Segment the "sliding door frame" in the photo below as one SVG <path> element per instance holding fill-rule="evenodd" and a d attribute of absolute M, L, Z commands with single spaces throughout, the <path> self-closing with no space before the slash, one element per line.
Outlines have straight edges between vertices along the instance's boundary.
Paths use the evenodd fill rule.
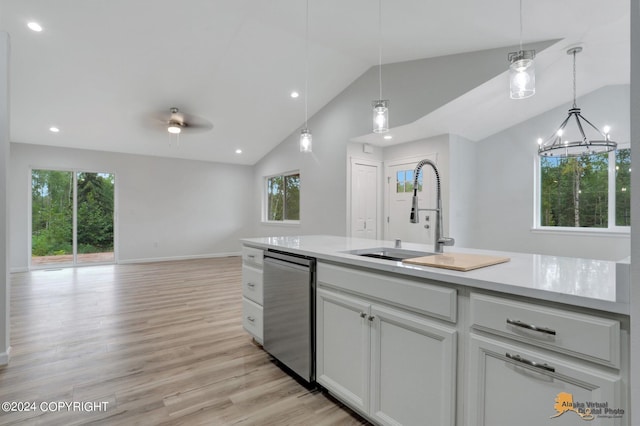
<path fill-rule="evenodd" d="M 116 264 L 118 263 L 118 194 L 117 176 L 115 172 L 109 171 L 95 171 L 91 169 L 70 168 L 45 166 L 42 167 L 30 165 L 28 173 L 28 199 L 27 247 L 28 269 L 32 270 L 89 266 Z M 71 263 L 50 264 L 38 266 L 32 264 L 33 213 L 32 208 L 32 188 L 33 170 L 47 170 L 72 173 L 73 183 L 73 201 L 72 224 L 72 246 L 73 258 Z M 78 263 L 77 256 L 77 213 L 78 208 L 77 201 L 78 173 L 112 174 L 114 179 L 113 208 L 113 244 L 114 260 L 109 262 Z"/>

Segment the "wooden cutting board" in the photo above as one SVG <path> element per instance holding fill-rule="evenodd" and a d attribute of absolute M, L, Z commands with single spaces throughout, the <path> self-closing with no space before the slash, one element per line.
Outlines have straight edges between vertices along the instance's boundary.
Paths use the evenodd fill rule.
<path fill-rule="evenodd" d="M 507 257 L 458 253 L 447 253 L 442 254 L 411 258 L 402 261 L 405 263 L 442 268 L 466 272 L 471 270 L 507 262 L 511 259 Z"/>

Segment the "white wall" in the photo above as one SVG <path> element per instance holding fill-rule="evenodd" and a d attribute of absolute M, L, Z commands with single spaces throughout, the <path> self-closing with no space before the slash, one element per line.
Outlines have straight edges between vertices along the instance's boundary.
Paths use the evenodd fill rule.
<path fill-rule="evenodd" d="M 11 269 L 24 270 L 28 265 L 28 209 L 30 193 L 30 168 L 75 169 L 116 173 L 116 228 L 116 251 L 119 263 L 212 256 L 240 252 L 240 244 L 238 239 L 252 235 L 250 212 L 253 206 L 252 177 L 251 167 L 184 160 L 13 143 L 11 147 L 11 180 L 10 197 L 12 224 L 11 231 Z"/>
<path fill-rule="evenodd" d="M 470 243 L 474 247 L 492 249 L 613 260 L 618 260 L 629 256 L 630 245 L 629 236 L 597 236 L 592 233 L 584 235 L 532 232 L 534 205 L 534 167 L 537 154 L 537 137 L 545 138 L 554 132 L 566 116 L 569 104 L 561 106 L 478 142 L 476 146 L 476 169 L 474 211 L 474 221 Z M 629 143 L 629 85 L 604 87 L 578 99 L 577 103 L 582 109 L 584 116 L 595 124 L 602 126 L 606 123 L 612 126 L 612 138 L 620 143 Z"/>
<path fill-rule="evenodd" d="M 0 321 L 0 365 L 8 364 L 10 356 L 10 292 L 9 259 L 10 255 L 9 236 L 9 216 L 10 218 L 8 193 L 9 183 L 9 134 L 9 73 L 10 39 L 8 33 L 0 32 L 0 194 L 4 194 L 0 198 Z"/>

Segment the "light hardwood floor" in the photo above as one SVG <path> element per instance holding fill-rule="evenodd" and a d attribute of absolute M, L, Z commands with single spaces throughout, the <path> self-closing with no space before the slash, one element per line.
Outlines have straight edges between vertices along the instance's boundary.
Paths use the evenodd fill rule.
<path fill-rule="evenodd" d="M 36 424 L 51 425 L 94 424 L 117 425 L 356 425 L 367 423 L 324 393 L 306 389 L 279 369 L 267 353 L 252 341 L 241 326 L 241 262 L 239 257 L 131 265 L 114 265 L 39 271 L 11 274 L 11 332 L 12 358 L 9 366 L 0 368 L 0 401 L 35 402 L 36 411 L 0 413 L 0 424 Z M 67 409 L 42 411 L 41 402 L 106 402 L 106 411 L 76 412 Z"/>

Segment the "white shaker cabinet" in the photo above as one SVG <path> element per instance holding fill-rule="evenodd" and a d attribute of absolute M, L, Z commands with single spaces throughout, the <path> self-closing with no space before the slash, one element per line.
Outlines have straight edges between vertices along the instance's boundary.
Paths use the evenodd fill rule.
<path fill-rule="evenodd" d="M 320 287 L 317 291 L 317 381 L 334 395 L 375 422 L 384 425 L 419 425 L 426 424 L 455 425 L 456 342 L 456 330 L 431 321 L 426 317 L 411 312 Z"/>
<path fill-rule="evenodd" d="M 469 356 L 468 369 L 466 426 L 492 426 L 498 424 L 539 425 L 546 424 L 568 425 L 583 424 L 587 420 L 599 425 L 627 425 L 629 418 L 626 401 L 621 370 L 626 370 L 628 362 L 621 349 L 621 329 L 619 320 L 582 312 L 577 312 L 493 295 L 471 292 L 470 297 L 470 330 L 468 350 Z"/>
<path fill-rule="evenodd" d="M 263 250 L 245 246 L 242 251 L 242 283 L 243 299 L 242 303 L 243 309 L 243 328 L 254 337 L 255 340 L 261 344 L 263 343 L 263 272 L 262 268 L 263 262 Z"/>
<path fill-rule="evenodd" d="M 375 421 L 385 425 L 420 425 L 424 424 L 455 425 L 456 341 L 457 332 L 453 329 L 428 320 L 427 318 L 396 309 L 373 304 L 370 311 L 373 318 L 371 324 L 371 398 L 370 415 Z"/>
<path fill-rule="evenodd" d="M 316 381 L 322 385 L 353 408 L 364 414 L 369 412 L 370 366 L 370 327 L 367 320 L 370 304 L 357 298 L 318 288 L 316 295 Z"/>
<path fill-rule="evenodd" d="M 590 417 L 594 425 L 625 425 L 625 415 L 614 418 L 601 418 L 594 408 L 590 416 L 584 412 L 586 406 L 578 408 L 582 415 L 572 411 L 566 403 L 570 401 L 581 403 L 606 403 L 609 409 L 615 410 L 622 407 L 621 380 L 619 375 L 606 370 L 561 358 L 547 351 L 531 349 L 524 345 L 507 343 L 482 336 L 471 335 L 469 347 L 469 374 L 467 386 L 467 426 L 517 425 L 524 426 L 589 424 Z"/>

